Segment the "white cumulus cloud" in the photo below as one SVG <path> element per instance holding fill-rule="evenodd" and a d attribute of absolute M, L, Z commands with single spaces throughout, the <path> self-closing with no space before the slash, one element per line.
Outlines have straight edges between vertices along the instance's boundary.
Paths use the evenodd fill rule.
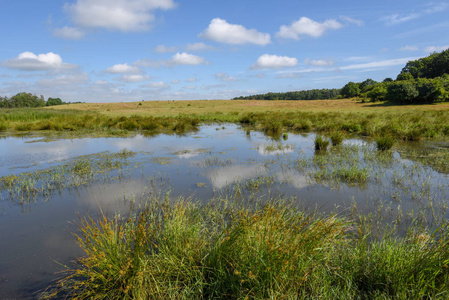
<path fill-rule="evenodd" d="M 60 55 L 50 52 L 43 54 L 36 54 L 27 51 L 20 54 L 17 57 L 3 62 L 3 66 L 11 69 L 15 69 L 29 71 L 38 71 L 54 69 L 61 69 L 74 68 L 75 66 L 70 64 L 64 63 Z"/>
<path fill-rule="evenodd" d="M 266 33 L 262 33 L 254 29 L 248 29 L 241 25 L 233 24 L 228 23 L 227 21 L 219 18 L 214 18 L 210 23 L 208 27 L 200 36 L 207 39 L 223 43 L 238 45 L 241 44 L 250 44 L 265 45 L 270 43 L 271 39 L 270 34 Z"/>
<path fill-rule="evenodd" d="M 335 30 L 340 29 L 343 25 L 334 19 L 330 19 L 320 23 L 306 17 L 301 17 L 300 19 L 292 23 L 288 26 L 286 25 L 282 25 L 279 31 L 276 35 L 277 37 L 284 38 L 299 40 L 301 35 L 306 35 L 317 38 L 323 35 L 326 31 L 331 30 Z"/>
<path fill-rule="evenodd" d="M 292 67 L 296 66 L 298 62 L 297 58 L 290 57 L 286 56 L 280 56 L 274 55 L 264 54 L 259 57 L 257 61 L 252 67 L 254 69 L 258 69 L 269 68 L 274 69 L 288 67 Z"/>
<path fill-rule="evenodd" d="M 196 55 L 190 54 L 185 52 L 179 53 L 178 51 L 172 58 L 169 62 L 169 64 L 178 65 L 198 65 L 206 62 L 204 58 Z"/>
<path fill-rule="evenodd" d="M 74 4 L 65 4 L 65 10 L 71 17 L 77 26 L 87 28 L 103 28 L 111 30 L 117 30 L 125 32 L 130 31 L 139 31 L 149 29 L 151 23 L 154 19 L 153 11 L 157 9 L 173 9 L 176 5 L 172 0 L 77 0 Z"/>
<path fill-rule="evenodd" d="M 141 70 L 137 67 L 129 65 L 126 63 L 124 64 L 117 64 L 111 67 L 107 68 L 105 72 L 113 74 L 134 73 L 139 73 L 140 71 Z"/>

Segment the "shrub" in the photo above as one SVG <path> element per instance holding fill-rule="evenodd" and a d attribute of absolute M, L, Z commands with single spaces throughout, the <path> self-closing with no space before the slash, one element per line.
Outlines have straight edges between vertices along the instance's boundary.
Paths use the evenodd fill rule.
<path fill-rule="evenodd" d="M 419 93 L 413 81 L 405 80 L 407 81 L 397 81 L 390 83 L 387 87 L 387 99 L 391 101 L 404 104 L 408 104 L 415 103 Z"/>

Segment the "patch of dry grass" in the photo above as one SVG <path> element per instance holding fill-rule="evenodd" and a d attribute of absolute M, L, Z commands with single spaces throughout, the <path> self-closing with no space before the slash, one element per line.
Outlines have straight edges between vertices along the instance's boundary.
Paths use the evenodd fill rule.
<path fill-rule="evenodd" d="M 320 100 L 278 101 L 250 100 L 211 100 L 181 101 L 149 101 L 118 103 L 89 103 L 65 105 L 49 107 L 48 109 L 64 110 L 67 109 L 85 111 L 96 111 L 109 116 L 128 116 L 132 115 L 147 116 L 173 116 L 189 114 L 203 115 L 204 114 L 242 114 L 254 112 L 336 112 L 358 112 L 362 113 L 383 112 L 391 112 L 449 110 L 449 103 L 422 105 L 414 105 L 406 106 L 390 105 L 375 103 L 364 103 L 350 99 L 344 99 L 340 100 Z"/>

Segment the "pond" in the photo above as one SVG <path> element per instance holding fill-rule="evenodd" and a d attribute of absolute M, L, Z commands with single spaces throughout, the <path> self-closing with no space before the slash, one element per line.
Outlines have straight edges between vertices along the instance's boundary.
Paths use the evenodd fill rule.
<path fill-rule="evenodd" d="M 76 224 L 80 217 L 88 215 L 127 213 L 131 207 L 136 207 L 152 195 L 174 198 L 182 197 L 205 203 L 214 197 L 239 197 L 245 200 L 290 197 L 305 209 L 351 215 L 356 211 L 363 214 L 374 213 L 382 223 L 395 222 L 405 225 L 419 218 L 429 226 L 447 217 L 448 176 L 428 166 L 404 158 L 400 153 L 401 145 L 397 145 L 396 151 L 378 152 L 375 143 L 358 139 L 345 139 L 341 146 L 331 147 L 326 151 L 314 151 L 315 134 L 289 134 L 280 139 L 273 139 L 260 132 L 245 130 L 234 124 L 201 126 L 199 131 L 178 135 L 145 136 L 141 134 L 125 138 L 110 138 L 50 139 L 31 137 L 6 137 L 0 140 L 1 211 L 0 218 L 0 298 L 33 299 L 56 279 L 62 276 L 61 272 L 83 253 L 77 246 L 73 234 L 77 232 Z"/>

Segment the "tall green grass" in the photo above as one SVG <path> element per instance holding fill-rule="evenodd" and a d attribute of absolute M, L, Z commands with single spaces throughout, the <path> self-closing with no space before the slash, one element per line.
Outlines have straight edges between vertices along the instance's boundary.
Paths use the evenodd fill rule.
<path fill-rule="evenodd" d="M 358 113 L 346 112 L 283 112 L 271 111 L 254 113 L 244 113 L 234 112 L 224 113 L 215 111 L 202 113 L 180 114 L 176 117 L 170 116 L 165 117 L 161 116 L 156 117 L 137 115 L 127 117 L 123 116 L 109 116 L 96 112 L 92 112 L 68 110 L 29 109 L 0 109 L 0 130 L 7 131 L 34 131 L 93 132 L 105 132 L 119 130 L 126 132 L 131 132 L 135 130 L 168 131 L 183 133 L 185 131 L 196 130 L 199 124 L 203 123 L 220 122 L 240 123 L 244 126 L 249 126 L 273 136 L 279 138 L 282 132 L 290 131 L 295 132 L 314 131 L 320 134 L 331 136 L 332 140 L 338 144 L 343 136 L 347 134 L 354 134 L 374 138 L 381 136 L 390 136 L 395 140 L 414 141 L 424 139 L 447 139 L 449 135 L 449 111 L 442 110 L 426 111 L 420 112 L 403 110 L 388 112 L 362 112 Z"/>
<path fill-rule="evenodd" d="M 324 150 L 323 151 L 327 150 L 328 147 L 330 143 L 329 140 L 324 137 L 320 135 L 316 135 L 314 143 L 315 149 L 315 150 L 320 151 Z"/>
<path fill-rule="evenodd" d="M 21 132 L 28 131 L 45 131 L 68 132 L 102 132 L 105 134 L 118 131 L 125 133 L 137 130 L 162 131 L 168 131 L 178 133 L 183 133 L 187 131 L 197 130 L 200 122 L 197 118 L 184 116 L 167 118 L 163 117 L 152 117 L 132 116 L 128 117 L 122 116 L 117 117 L 113 116 L 108 116 L 97 113 L 73 111 L 58 111 L 38 109 L 11 109 L 9 110 L 0 110 L 0 131 L 17 131 Z"/>
<path fill-rule="evenodd" d="M 350 219 L 335 215 L 323 216 L 316 213 L 307 213 L 287 200 L 280 200 L 269 203 L 257 203 L 250 207 L 228 199 L 214 199 L 205 207 L 188 200 L 179 199 L 175 202 L 152 200 L 145 209 L 126 218 L 119 216 L 81 219 L 79 223 L 78 244 L 85 251 L 85 255 L 79 258 L 76 267 L 67 271 L 68 275 L 58 282 L 49 298 L 63 297 L 85 299 L 446 299 L 449 295 L 449 240 L 447 224 L 443 224 L 435 231 L 429 232 L 418 226 L 411 226 L 405 236 L 396 235 L 393 230 L 385 230 L 381 238 L 373 235 L 365 217 Z"/>

